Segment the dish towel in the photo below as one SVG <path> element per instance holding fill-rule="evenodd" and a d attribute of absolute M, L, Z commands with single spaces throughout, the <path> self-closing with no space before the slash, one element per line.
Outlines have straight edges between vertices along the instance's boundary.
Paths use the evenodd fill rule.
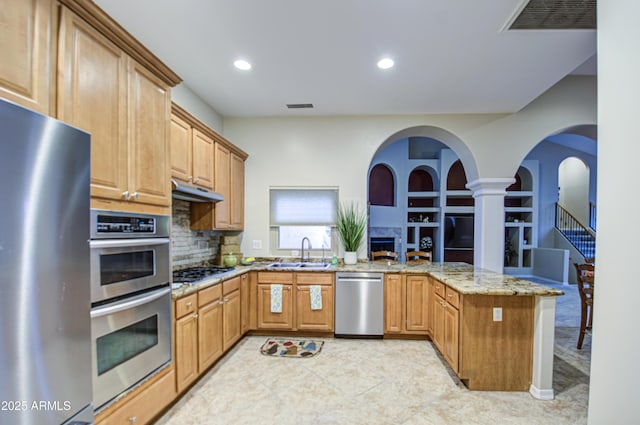
<path fill-rule="evenodd" d="M 319 285 L 311 285 L 310 288 L 310 304 L 311 310 L 322 310 L 322 297 L 321 286 Z"/>
<path fill-rule="evenodd" d="M 271 313 L 282 313 L 282 296 L 283 284 L 270 284 L 270 305 L 271 303 L 270 309 Z"/>

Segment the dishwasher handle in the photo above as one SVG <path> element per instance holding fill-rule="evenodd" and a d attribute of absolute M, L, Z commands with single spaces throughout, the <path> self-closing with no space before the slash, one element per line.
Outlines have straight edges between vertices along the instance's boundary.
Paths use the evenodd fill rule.
<path fill-rule="evenodd" d="M 337 283 L 341 283 L 358 282 L 358 283 L 365 282 L 382 282 L 382 278 L 370 277 L 372 278 L 351 277 L 342 277 L 337 279 Z"/>

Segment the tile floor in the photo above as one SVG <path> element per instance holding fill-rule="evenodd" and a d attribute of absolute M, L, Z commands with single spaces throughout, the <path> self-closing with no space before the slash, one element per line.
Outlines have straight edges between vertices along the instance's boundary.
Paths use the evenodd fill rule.
<path fill-rule="evenodd" d="M 490 392 L 469 392 L 455 377 L 429 341 L 326 339 L 321 353 L 314 357 L 301 359 L 276 358 L 260 355 L 259 348 L 267 338 L 255 336 L 244 338 L 158 421 L 157 425 L 253 424 L 258 423 L 295 424 L 548 424 L 586 424 L 589 383 L 590 337 L 586 338 L 582 351 L 575 350 L 578 329 L 571 325 L 576 312 L 570 306 L 577 294 L 574 287 L 562 287 L 568 294 L 558 300 L 554 377 L 555 401 L 538 401 L 526 393 Z"/>

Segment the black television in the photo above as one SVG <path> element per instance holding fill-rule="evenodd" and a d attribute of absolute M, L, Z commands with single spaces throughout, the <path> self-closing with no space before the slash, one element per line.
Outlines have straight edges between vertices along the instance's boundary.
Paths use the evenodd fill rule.
<path fill-rule="evenodd" d="M 444 245 L 445 249 L 473 249 L 474 245 L 474 216 L 452 215 L 446 215 L 444 222 Z"/>

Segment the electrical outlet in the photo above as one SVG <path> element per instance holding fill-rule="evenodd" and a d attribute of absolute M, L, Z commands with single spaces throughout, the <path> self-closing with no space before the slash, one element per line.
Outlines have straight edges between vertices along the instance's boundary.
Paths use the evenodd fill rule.
<path fill-rule="evenodd" d="M 493 321 L 502 321 L 502 308 L 498 307 L 494 308 L 493 309 Z"/>
<path fill-rule="evenodd" d="M 255 249 L 262 249 L 262 241 L 260 240 L 253 240 L 252 243 L 252 248 Z"/>
<path fill-rule="evenodd" d="M 294 257 L 296 257 L 300 255 L 298 250 L 292 250 L 291 252 L 291 256 Z"/>

